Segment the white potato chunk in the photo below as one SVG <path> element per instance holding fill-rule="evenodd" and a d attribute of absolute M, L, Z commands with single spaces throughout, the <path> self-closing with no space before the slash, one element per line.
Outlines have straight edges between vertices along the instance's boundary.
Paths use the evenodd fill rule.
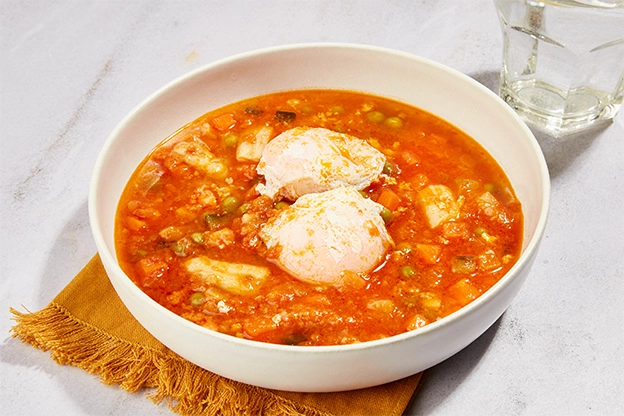
<path fill-rule="evenodd" d="M 237 263 L 232 263 L 221 261 L 211 259 L 205 256 L 197 256 L 186 261 L 184 265 L 189 272 L 209 285 L 214 285 L 230 293 L 242 295 L 247 295 L 255 293 L 264 282 L 269 275 L 269 271 L 266 267 Z"/>
<path fill-rule="evenodd" d="M 368 309 L 387 314 L 394 312 L 395 306 L 394 302 L 392 300 L 382 299 L 375 299 L 377 300 L 372 300 L 368 302 L 367 307 Z"/>
<path fill-rule="evenodd" d="M 382 172 L 386 159 L 384 155 L 365 141 L 349 135 L 322 128 L 296 127 L 282 133 L 269 142 L 265 147 L 256 171 L 265 177 L 266 185 L 260 184 L 257 189 L 262 194 L 274 198 L 277 194 L 294 201 L 302 195 L 330 190 L 342 186 L 347 186 L 360 190 L 370 185 Z"/>
<path fill-rule="evenodd" d="M 136 183 L 139 190 L 146 192 L 150 190 L 155 185 L 159 182 L 162 176 L 166 172 L 161 164 L 150 159 L 143 167 L 140 172 Z"/>
<path fill-rule="evenodd" d="M 482 253 L 478 257 L 479 267 L 481 270 L 490 271 L 500 268 L 503 264 L 497 255 L 493 250 L 489 249 Z"/>
<path fill-rule="evenodd" d="M 380 214 L 383 208 L 380 204 L 363 197 L 358 191 L 352 188 L 341 187 L 334 190 L 302 196 L 291 206 L 281 211 L 279 215 L 270 219 L 260 232 L 260 236 L 268 248 L 276 254 L 273 260 L 283 269 L 296 278 L 306 282 L 330 284 L 339 286 L 344 285 L 359 273 L 369 272 L 382 261 L 386 252 L 393 245 Z"/>
<path fill-rule="evenodd" d="M 476 199 L 480 210 L 486 215 L 490 217 L 493 217 L 497 215 L 498 208 L 500 204 L 498 201 L 490 192 L 486 191 Z"/>
<path fill-rule="evenodd" d="M 236 159 L 240 162 L 258 162 L 261 158 L 264 149 L 273 134 L 273 128 L 266 126 L 262 126 L 244 134 L 242 136 L 237 146 L 236 153 Z"/>
<path fill-rule="evenodd" d="M 494 195 L 487 191 L 480 195 L 477 199 L 477 203 L 480 211 L 492 220 L 497 221 L 501 223 L 507 223 L 511 220 L 507 214 L 505 210 L 501 204 Z"/>
<path fill-rule="evenodd" d="M 430 227 L 435 228 L 439 225 L 448 221 L 458 218 L 460 212 L 461 204 L 455 198 L 451 190 L 447 187 L 443 185 L 429 185 L 418 192 L 420 202 L 424 209 Z"/>
<path fill-rule="evenodd" d="M 209 147 L 201 140 L 193 137 L 180 142 L 175 145 L 171 152 L 172 156 L 176 157 L 199 171 L 204 172 L 207 176 L 219 179 L 223 179 L 227 176 L 228 170 L 227 166 L 223 160 L 214 156 L 210 151 Z"/>

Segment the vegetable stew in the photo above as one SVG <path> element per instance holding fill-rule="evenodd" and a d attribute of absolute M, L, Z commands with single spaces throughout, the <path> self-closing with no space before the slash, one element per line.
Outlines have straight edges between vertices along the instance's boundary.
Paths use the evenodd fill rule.
<path fill-rule="evenodd" d="M 383 338 L 419 328 L 446 316 L 481 296 L 509 270 L 521 253 L 523 229 L 522 208 L 506 176 L 495 160 L 472 138 L 435 115 L 396 101 L 351 91 L 331 90 L 303 90 L 276 93 L 244 100 L 210 112 L 181 128 L 154 148 L 133 174 L 119 202 L 115 231 L 117 256 L 123 270 L 147 295 L 176 314 L 212 330 L 256 341 L 304 346 L 348 344 Z"/>

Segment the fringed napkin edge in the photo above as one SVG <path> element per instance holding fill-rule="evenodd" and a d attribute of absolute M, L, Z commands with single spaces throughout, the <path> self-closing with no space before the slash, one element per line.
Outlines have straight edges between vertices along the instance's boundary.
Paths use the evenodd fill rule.
<path fill-rule="evenodd" d="M 168 350 L 160 351 L 116 337 L 88 323 L 76 318 L 60 304 L 53 302 L 38 312 L 22 312 L 9 308 L 16 323 L 11 330 L 12 336 L 43 351 L 48 351 L 58 364 L 75 366 L 100 377 L 101 382 L 108 385 L 116 385 L 129 392 L 136 392 L 142 389 L 150 389 L 147 397 L 157 405 L 165 401 L 173 412 L 183 415 L 208 415 L 241 414 L 328 416 L 325 412 L 295 403 L 265 390 L 226 379 L 199 367 Z"/>

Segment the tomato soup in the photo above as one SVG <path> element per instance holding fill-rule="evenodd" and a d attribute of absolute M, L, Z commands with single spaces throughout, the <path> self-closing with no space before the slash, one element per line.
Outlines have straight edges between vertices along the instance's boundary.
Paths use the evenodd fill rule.
<path fill-rule="evenodd" d="M 521 253 L 523 229 L 522 207 L 499 164 L 472 138 L 436 116 L 400 102 L 361 93 L 336 90 L 303 90 L 276 93 L 244 100 L 210 112 L 181 128 L 154 148 L 133 174 L 120 199 L 115 226 L 116 252 L 121 267 L 140 289 L 167 309 L 199 325 L 229 335 L 265 342 L 303 346 L 348 344 L 379 339 L 414 330 L 442 318 L 473 301 L 495 284 L 513 265 Z"/>

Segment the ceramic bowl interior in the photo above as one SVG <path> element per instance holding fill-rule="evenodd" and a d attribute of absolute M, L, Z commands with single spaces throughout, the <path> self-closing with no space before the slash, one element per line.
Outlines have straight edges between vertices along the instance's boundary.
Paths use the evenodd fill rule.
<path fill-rule="evenodd" d="M 339 44 L 307 44 L 273 48 L 240 55 L 202 67 L 168 84 L 141 103 L 114 129 L 103 148 L 94 169 L 89 198 L 89 215 L 98 251 L 112 283 L 123 302 L 142 325 L 169 348 L 195 364 L 226 377 L 257 386 L 292 391 L 323 392 L 369 387 L 406 377 L 437 364 L 467 346 L 496 321 L 519 291 L 534 260 L 547 220 L 550 186 L 546 163 L 534 136 L 516 114 L 492 92 L 471 78 L 440 64 L 405 53 L 370 46 Z M 446 318 L 418 330 L 381 340 L 350 345 L 319 347 L 298 347 L 268 344 L 241 339 L 214 332 L 189 322 L 158 305 L 133 284 L 117 264 L 114 245 L 114 219 L 119 197 L 133 171 L 155 145 L 182 126 L 209 111 L 239 100 L 268 93 L 303 88 L 326 88 L 359 91 L 395 99 L 429 111 L 459 127 L 482 144 L 505 170 L 523 206 L 525 221 L 523 253 L 516 265 L 491 289 L 475 301 Z"/>

